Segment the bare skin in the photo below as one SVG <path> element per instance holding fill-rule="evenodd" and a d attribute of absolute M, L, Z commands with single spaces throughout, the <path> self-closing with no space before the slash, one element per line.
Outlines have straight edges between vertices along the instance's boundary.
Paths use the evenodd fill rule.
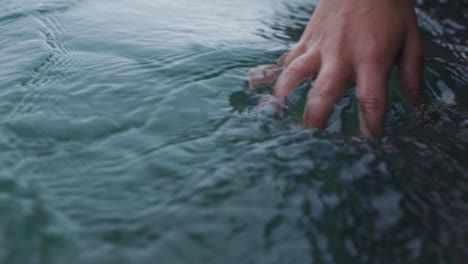
<path fill-rule="evenodd" d="M 325 125 L 334 105 L 344 94 L 347 84 L 357 83 L 356 95 L 360 106 L 359 113 L 361 134 L 368 137 L 380 137 L 386 113 L 388 97 L 388 82 L 393 66 L 398 64 L 400 86 L 409 103 L 415 107 L 420 103 L 422 91 L 422 71 L 424 59 L 417 20 L 410 0 L 321 0 L 297 46 L 279 60 L 278 65 L 285 68 L 279 76 L 273 89 L 273 95 L 281 100 L 306 79 L 312 76 L 317 77 L 308 95 L 303 121 L 306 127 L 321 128 Z M 251 82 L 262 82 L 258 74 L 260 68 L 264 80 L 269 80 L 278 76 L 279 71 L 270 66 L 261 66 L 249 73 Z"/>

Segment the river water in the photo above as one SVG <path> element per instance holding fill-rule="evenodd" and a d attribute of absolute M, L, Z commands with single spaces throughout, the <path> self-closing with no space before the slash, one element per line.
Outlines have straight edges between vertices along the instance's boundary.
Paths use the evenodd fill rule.
<path fill-rule="evenodd" d="M 2 0 L 0 7 L 0 232 L 0 264 L 167 263 L 393 263 L 468 263 L 468 47 L 466 10 L 420 5 L 417 10 L 422 29 L 427 61 L 425 71 L 425 103 L 417 112 L 409 113 L 396 89 L 396 78 L 391 79 L 391 101 L 384 138 L 375 141 L 358 137 L 357 111 L 352 88 L 338 105 L 325 131 L 304 130 L 296 119 L 301 110 L 292 111 L 283 119 L 258 113 L 253 102 L 256 97 L 248 91 L 247 71 L 256 65 L 271 63 L 295 44 L 316 2 L 271 0 L 172 0 Z"/>

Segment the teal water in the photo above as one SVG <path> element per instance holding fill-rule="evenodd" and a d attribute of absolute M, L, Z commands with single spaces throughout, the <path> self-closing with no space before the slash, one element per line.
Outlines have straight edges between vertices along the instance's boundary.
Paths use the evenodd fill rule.
<path fill-rule="evenodd" d="M 468 256 L 468 60 L 467 15 L 421 5 L 418 10 L 426 50 L 425 103 L 417 112 L 409 114 L 395 88 L 398 82 L 392 77 L 392 99 L 384 138 L 375 141 L 357 136 L 356 106 L 352 89 L 338 105 L 325 131 L 304 130 L 296 118 L 300 110 L 294 110 L 283 119 L 258 113 L 252 102 L 256 97 L 248 91 L 247 71 L 256 65 L 270 63 L 296 43 L 313 7 L 305 1 L 240 0 L 236 1 L 144 0 L 36 0 L 2 0 L 0 7 L 0 244 L 0 264 L 169 263 L 425 263 L 466 263 Z"/>

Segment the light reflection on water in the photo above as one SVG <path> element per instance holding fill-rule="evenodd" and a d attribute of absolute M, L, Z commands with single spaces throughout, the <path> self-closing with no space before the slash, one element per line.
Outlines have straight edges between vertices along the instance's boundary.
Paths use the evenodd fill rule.
<path fill-rule="evenodd" d="M 300 1 L 289 2 L 260 0 L 250 1 L 125 1 L 66 1 L 60 0 L 10 1 L 0 5 L 0 88 L 0 149 L 0 263 L 284 263 L 463 263 L 467 256 L 468 157 L 468 94 L 466 18 L 447 15 L 424 5 L 418 9 L 427 54 L 425 104 L 417 113 L 408 113 L 397 93 L 393 93 L 384 139 L 372 141 L 357 137 L 356 108 L 351 89 L 340 103 L 326 132 L 303 130 L 297 121 L 300 106 L 282 120 L 258 114 L 246 85 L 246 72 L 253 66 L 272 62 L 296 42 L 313 8 Z M 391 82 L 394 91 L 397 83 L 394 77 Z"/>

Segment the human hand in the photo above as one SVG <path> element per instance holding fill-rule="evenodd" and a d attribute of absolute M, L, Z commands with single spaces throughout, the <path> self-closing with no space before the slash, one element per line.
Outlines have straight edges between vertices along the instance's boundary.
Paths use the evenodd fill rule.
<path fill-rule="evenodd" d="M 343 96 L 347 84 L 353 82 L 357 83 L 356 96 L 359 102 L 359 116 L 361 133 L 366 137 L 380 137 L 387 109 L 388 91 L 388 81 L 394 64 L 399 65 L 399 82 L 401 90 L 411 105 L 416 106 L 420 103 L 422 91 L 422 71 L 424 59 L 417 20 L 410 0 L 321 0 L 310 20 L 297 46 L 279 59 L 277 68 L 271 65 L 263 65 L 249 72 L 251 86 L 278 78 L 273 88 L 273 96 L 283 99 L 294 89 L 311 76 L 318 75 L 308 95 L 303 120 L 306 127 L 320 128 L 324 126 L 335 104 Z M 279 67 L 285 67 L 284 71 L 279 75 Z"/>

